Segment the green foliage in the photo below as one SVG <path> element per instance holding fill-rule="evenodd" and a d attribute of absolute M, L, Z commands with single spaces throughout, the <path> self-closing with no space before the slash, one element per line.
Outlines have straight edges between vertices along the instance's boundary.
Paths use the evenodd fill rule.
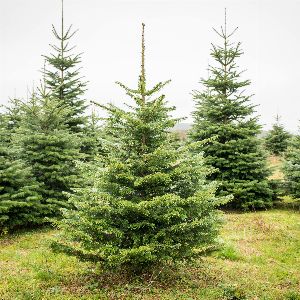
<path fill-rule="evenodd" d="M 54 98 L 61 100 L 63 104 L 69 108 L 68 114 L 66 117 L 66 121 L 72 132 L 81 132 L 86 122 L 86 118 L 84 114 L 86 107 L 85 101 L 82 97 L 86 89 L 86 82 L 83 82 L 80 73 L 81 54 L 73 54 L 72 51 L 75 47 L 70 46 L 70 41 L 77 31 L 72 31 L 72 26 L 70 26 L 66 29 L 64 25 L 64 19 L 63 8 L 62 6 L 61 29 L 60 34 L 52 24 L 52 32 L 58 43 L 58 45 L 51 45 L 52 49 L 54 52 L 49 55 L 44 56 L 47 64 L 43 71 L 46 86 L 49 90 Z"/>
<path fill-rule="evenodd" d="M 282 155 L 286 150 L 287 149 L 289 140 L 291 136 L 284 128 L 282 124 L 279 123 L 280 119 L 278 115 L 277 115 L 276 119 L 276 123 L 274 124 L 272 128 L 269 132 L 266 138 L 265 143 L 267 148 L 272 154 L 277 155 Z"/>
<path fill-rule="evenodd" d="M 66 117 L 69 113 L 69 108 L 64 105 L 61 100 L 55 98 L 51 95 L 44 94 L 40 96 L 33 94 L 28 103 L 23 103 L 21 108 L 23 112 L 23 116 L 20 127 L 15 136 L 16 142 L 21 149 L 21 157 L 32 169 L 34 175 L 40 184 L 43 201 L 47 208 L 43 213 L 48 216 L 55 216 L 59 214 L 59 208 L 68 206 L 65 192 L 69 192 L 78 183 L 78 172 L 74 161 L 79 158 L 80 144 L 76 135 L 71 133 L 65 123 Z"/>
<path fill-rule="evenodd" d="M 224 245 L 224 246 L 221 250 L 217 252 L 217 257 L 219 257 L 224 259 L 233 260 L 231 261 L 239 260 L 241 257 L 235 248 L 231 245 Z"/>
<path fill-rule="evenodd" d="M 80 138 L 82 142 L 81 150 L 84 155 L 84 161 L 88 162 L 92 161 L 96 159 L 96 157 L 104 157 L 106 154 L 105 148 L 103 144 L 104 138 L 104 131 L 100 125 L 98 124 L 99 119 L 96 115 L 94 110 L 93 110 L 91 115 L 87 118 L 87 123 L 80 135 Z"/>
<path fill-rule="evenodd" d="M 168 107 L 164 95 L 154 97 L 168 82 L 161 82 L 151 89 L 147 89 L 144 65 L 144 26 L 143 24 L 142 53 L 142 66 L 137 89 L 130 89 L 122 84 L 118 83 L 135 102 L 126 111 L 111 104 L 100 106 L 109 113 L 106 124 L 106 130 L 111 134 L 110 150 L 105 162 L 105 167 L 99 166 L 93 177 L 93 186 L 77 189 L 77 193 L 70 198 L 70 202 L 75 206 L 75 210 L 64 210 L 64 219 L 57 223 L 64 232 L 52 246 L 56 250 L 77 256 L 82 259 L 98 262 L 103 268 L 118 270 L 121 268 L 136 272 L 144 271 L 163 262 L 190 259 L 198 253 L 208 250 L 215 242 L 220 221 L 219 215 L 215 208 L 222 203 L 227 202 L 228 198 L 216 198 L 214 194 L 216 187 L 214 183 L 207 184 L 205 178 L 207 171 L 200 154 L 194 156 L 188 147 L 176 148 L 169 138 L 169 129 L 173 127 L 177 120 L 169 116 L 175 107 Z"/>
<path fill-rule="evenodd" d="M 245 300 L 247 299 L 245 293 L 235 286 L 233 285 L 224 285 L 222 286 L 223 292 L 223 298 L 221 299 L 228 300 Z"/>
<path fill-rule="evenodd" d="M 283 169 L 284 171 L 285 176 L 286 184 L 289 194 L 296 198 L 300 198 L 300 135 L 296 135 L 292 140 L 285 154 L 285 159 L 286 161 Z"/>
<path fill-rule="evenodd" d="M 299 292 L 291 291 L 289 292 L 285 295 L 285 299 L 288 300 L 300 300 L 300 294 Z"/>
<path fill-rule="evenodd" d="M 225 21 L 225 28 L 221 27 L 221 32 L 216 32 L 223 42 L 221 46 L 212 45 L 211 55 L 217 64 L 209 67 L 210 74 L 208 79 L 201 81 L 205 88 L 202 92 L 194 91 L 194 97 L 196 104 L 196 109 L 194 113 L 194 125 L 190 133 L 191 140 L 198 141 L 214 137 L 213 143 L 204 145 L 203 149 L 207 163 L 215 168 L 216 172 L 210 176 L 211 179 L 220 181 L 219 195 L 233 194 L 234 200 L 229 203 L 229 207 L 240 209 L 266 208 L 271 206 L 271 191 L 268 186 L 267 177 L 269 173 L 266 166 L 266 156 L 262 149 L 260 142 L 257 136 L 260 131 L 260 126 L 257 121 L 257 117 L 253 117 L 254 107 L 250 102 L 250 96 L 244 95 L 243 90 L 250 85 L 250 80 L 241 80 L 241 73 L 236 64 L 236 59 L 243 54 L 240 43 L 235 44 L 228 41 L 234 32 L 228 35 Z"/>
<path fill-rule="evenodd" d="M 7 131 L 6 133 L 10 140 L 11 141 L 12 140 L 12 136 L 16 131 L 20 124 L 22 117 L 22 112 L 20 107 L 21 100 L 16 98 L 14 98 L 9 100 L 9 104 L 5 107 L 5 111 L 6 125 Z"/>
<path fill-rule="evenodd" d="M 33 178 L 30 167 L 27 167 L 22 160 L 16 158 L 17 151 L 11 141 L 11 136 L 9 118 L 7 115 L 0 115 L 0 231 L 10 230 L 18 226 L 23 226 L 43 223 L 43 218 L 41 212 L 44 208 L 41 202 L 41 197 L 39 193 L 39 187 L 37 183 Z"/>
<path fill-rule="evenodd" d="M 272 196 L 273 201 L 275 201 L 279 199 L 287 193 L 286 183 L 281 179 L 270 179 L 269 182 L 269 186 L 272 190 L 273 191 Z"/>

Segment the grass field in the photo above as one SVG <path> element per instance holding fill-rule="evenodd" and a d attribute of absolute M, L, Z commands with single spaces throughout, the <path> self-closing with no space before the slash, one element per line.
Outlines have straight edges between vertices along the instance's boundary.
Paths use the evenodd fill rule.
<path fill-rule="evenodd" d="M 211 256 L 199 260 L 188 266 L 179 266 L 176 270 L 164 269 L 149 278 L 140 277 L 128 280 L 124 274 L 111 275 L 103 274 L 87 263 L 80 262 L 64 255 L 52 253 L 49 249 L 49 239 L 57 232 L 52 229 L 44 229 L 3 236 L 0 241 L 0 299 L 10 300 L 25 299 L 184 299 L 288 299 L 292 300 L 300 299 L 300 216 L 299 212 L 288 210 L 272 210 L 261 212 L 240 214 L 234 213 L 225 214 L 226 222 L 222 230 L 223 248 Z"/>

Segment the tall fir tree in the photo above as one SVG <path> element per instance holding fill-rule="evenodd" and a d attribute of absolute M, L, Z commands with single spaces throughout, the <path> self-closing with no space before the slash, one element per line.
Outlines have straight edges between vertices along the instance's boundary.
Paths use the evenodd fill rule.
<path fill-rule="evenodd" d="M 280 122 L 280 117 L 278 114 L 276 117 L 276 122 L 277 123 L 273 124 L 272 128 L 268 133 L 265 140 L 266 147 L 268 151 L 272 154 L 277 155 L 282 155 L 286 150 L 288 146 L 291 135 L 285 130 L 283 125 Z"/>
<path fill-rule="evenodd" d="M 225 25 L 220 31 L 214 30 L 223 42 L 220 46 L 212 44 L 211 56 L 217 63 L 213 66 L 209 65 L 209 78 L 200 80 L 204 87 L 202 92 L 194 91 L 194 97 L 196 104 L 196 109 L 194 113 L 194 124 L 190 134 L 191 140 L 200 141 L 207 138 L 215 138 L 213 143 L 204 145 L 204 152 L 207 163 L 217 170 L 210 178 L 222 182 L 219 191 L 220 195 L 232 194 L 235 199 L 228 204 L 231 208 L 244 209 L 265 208 L 271 206 L 271 191 L 268 186 L 267 177 L 269 173 L 266 166 L 265 154 L 264 154 L 257 136 L 261 129 L 257 117 L 253 116 L 255 106 L 250 103 L 251 96 L 244 95 L 244 89 L 250 85 L 250 81 L 241 79 L 242 72 L 237 69 L 236 60 L 244 53 L 241 49 L 241 43 L 233 43 L 229 40 L 235 32 L 228 33 L 227 29 L 226 10 L 225 13 Z"/>
<path fill-rule="evenodd" d="M 16 158 L 18 156 L 16 147 L 12 144 L 10 116 L 7 114 L 1 114 L 0 117 L 0 234 L 4 231 L 8 231 L 17 227 L 40 224 L 44 222 L 44 218 L 42 213 L 45 208 L 41 201 L 41 197 L 38 184 L 34 179 L 30 168 L 21 160 Z"/>
<path fill-rule="evenodd" d="M 168 106 L 164 95 L 155 96 L 168 82 L 160 82 L 151 89 L 146 88 L 145 62 L 144 23 L 142 29 L 142 56 L 141 71 L 136 89 L 131 89 L 122 84 L 118 83 L 134 101 L 126 111 L 112 104 L 100 105 L 109 115 L 105 126 L 112 136 L 111 150 L 107 157 L 106 168 L 99 168 L 93 175 L 94 182 L 92 188 L 88 187 L 81 188 L 70 200 L 76 208 L 75 210 L 65 210 L 63 220 L 58 223 L 63 233 L 53 245 L 54 249 L 88 260 L 99 263 L 105 268 L 117 270 L 124 269 L 139 272 L 167 261 L 172 261 L 188 259 L 213 245 L 218 232 L 219 215 L 215 207 L 228 200 L 225 198 L 215 198 L 215 183 L 207 184 L 205 178 L 207 171 L 200 154 L 194 156 L 186 147 L 174 148 L 169 138 L 169 131 L 177 121 L 168 115 L 176 108 Z"/>
<path fill-rule="evenodd" d="M 22 107 L 23 115 L 21 123 L 16 135 L 16 141 L 21 149 L 21 157 L 32 169 L 34 175 L 40 184 L 43 201 L 47 208 L 45 215 L 50 217 L 60 215 L 60 208 L 69 206 L 65 192 L 71 192 L 72 188 L 77 186 L 78 182 L 78 172 L 76 166 L 76 160 L 80 158 L 80 144 L 79 137 L 75 134 L 71 132 L 65 121 L 70 112 L 70 108 L 66 105 L 60 99 L 56 99 L 52 94 L 48 94 L 43 85 L 39 93 L 33 93 L 31 98 L 27 103 L 23 103 Z"/>
<path fill-rule="evenodd" d="M 84 99 L 82 98 L 86 89 L 86 83 L 80 75 L 81 54 L 73 54 L 72 52 L 75 46 L 72 47 L 69 45 L 70 41 L 77 31 L 72 31 L 72 25 L 66 28 L 64 24 L 64 5 L 63 0 L 61 0 L 62 5 L 61 24 L 60 34 L 53 24 L 52 27 L 53 36 L 57 39 L 58 44 L 51 45 L 54 52 L 47 56 L 44 56 L 48 67 L 43 70 L 46 86 L 52 94 L 53 97 L 59 99 L 65 105 L 69 106 L 69 112 L 67 116 L 67 123 L 73 133 L 81 132 L 86 123 L 86 117 L 84 114 L 87 106 Z"/>
<path fill-rule="evenodd" d="M 296 198 L 300 198 L 300 133 L 292 138 L 290 143 L 285 154 L 285 158 L 284 169 L 283 167 L 285 177 L 286 185 L 289 194 Z"/>

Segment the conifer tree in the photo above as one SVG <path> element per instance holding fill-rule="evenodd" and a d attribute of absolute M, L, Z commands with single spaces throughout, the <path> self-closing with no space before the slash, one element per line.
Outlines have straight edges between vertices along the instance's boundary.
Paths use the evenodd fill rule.
<path fill-rule="evenodd" d="M 6 113 L 5 114 L 0 115 L 0 232 L 13 229 L 13 228 L 23 226 L 40 224 L 44 222 L 44 219 L 42 213 L 44 207 L 41 202 L 41 197 L 39 191 L 39 187 L 37 183 L 34 179 L 30 168 L 25 165 L 20 159 L 16 159 L 17 154 L 16 153 L 17 150 L 11 142 L 11 137 L 9 117 Z"/>
<path fill-rule="evenodd" d="M 103 139 L 104 133 L 102 128 L 99 124 L 99 119 L 96 114 L 94 109 L 93 107 L 91 115 L 87 117 L 87 123 L 83 130 L 83 140 L 81 150 L 85 155 L 84 156 L 84 161 L 88 162 L 92 161 L 97 158 L 101 158 L 101 157 L 105 156 L 105 151 L 103 148 Z"/>
<path fill-rule="evenodd" d="M 19 126 L 20 122 L 22 118 L 22 113 L 20 107 L 20 103 L 21 103 L 20 99 L 14 98 L 13 98 L 9 100 L 9 102 L 8 106 L 5 107 L 6 109 L 7 128 L 10 133 L 11 133 L 10 137 L 12 137 L 12 135 L 16 130 Z"/>
<path fill-rule="evenodd" d="M 120 268 L 138 272 L 146 270 L 150 267 L 164 262 L 188 259 L 213 245 L 218 231 L 219 217 L 215 207 L 226 201 L 228 198 L 215 198 L 215 183 L 207 184 L 205 178 L 207 171 L 200 154 L 194 156 L 184 147 L 175 149 L 169 138 L 169 131 L 177 121 L 168 115 L 176 108 L 168 106 L 164 95 L 155 96 L 169 81 L 159 83 L 149 90 L 146 85 L 144 46 L 144 25 L 143 23 L 142 40 L 142 56 L 141 71 L 136 89 L 131 89 L 122 84 L 118 83 L 134 101 L 124 110 L 112 104 L 99 105 L 109 113 L 105 127 L 112 134 L 111 149 L 107 157 L 106 168 L 100 168 L 92 175 L 94 180 L 93 186 L 81 188 L 70 200 L 76 208 L 75 210 L 65 210 L 63 220 L 58 223 L 63 233 L 53 245 L 53 249 L 88 260 L 99 263 L 105 268 L 119 270 Z"/>
<path fill-rule="evenodd" d="M 234 200 L 229 203 L 230 207 L 241 209 L 265 208 L 271 206 L 271 191 L 268 186 L 267 178 L 268 172 L 264 154 L 257 136 L 261 129 L 257 117 L 253 116 L 255 107 L 251 103 L 250 96 L 244 94 L 244 89 L 250 85 L 250 81 L 240 78 L 243 72 L 239 71 L 235 61 L 244 53 L 241 49 L 241 43 L 232 43 L 230 40 L 235 31 L 227 33 L 226 14 L 225 10 L 225 26 L 219 31 L 214 29 L 217 35 L 221 38 L 222 42 L 221 46 L 212 44 L 211 56 L 215 61 L 215 65 L 209 65 L 209 78 L 200 80 L 204 87 L 202 92 L 194 91 L 194 97 L 196 104 L 196 109 L 194 113 L 194 125 L 189 136 L 195 141 L 200 141 L 207 138 L 215 138 L 213 143 L 204 145 L 204 151 L 207 163 L 217 170 L 210 178 L 222 182 L 219 191 L 220 195 L 233 194 Z"/>
<path fill-rule="evenodd" d="M 65 105 L 69 106 L 69 113 L 67 117 L 67 123 L 72 132 L 81 132 L 86 122 L 86 117 L 84 113 L 87 106 L 84 99 L 82 97 L 86 89 L 86 83 L 80 75 L 80 69 L 79 65 L 81 61 L 81 54 L 73 54 L 72 52 L 75 46 L 70 46 L 70 41 L 77 31 L 72 31 L 72 25 L 66 28 L 64 24 L 64 17 L 63 0 L 62 1 L 61 27 L 60 32 L 52 25 L 52 31 L 54 36 L 57 40 L 58 44 L 51 45 L 54 52 L 47 56 L 44 56 L 46 60 L 47 66 L 44 70 L 45 83 L 47 88 L 51 92 L 53 97 L 59 99 Z"/>
<path fill-rule="evenodd" d="M 299 134 L 295 136 L 294 136 L 291 141 L 289 145 L 285 154 L 285 162 L 283 170 L 284 170 L 286 185 L 289 194 L 296 198 L 300 198 L 300 134 Z"/>
<path fill-rule="evenodd" d="M 280 122 L 280 118 L 277 114 L 276 118 L 276 122 L 271 129 L 266 137 L 266 139 L 265 143 L 267 148 L 270 152 L 271 153 L 275 155 L 282 155 L 286 150 L 288 146 L 289 140 L 291 136 L 290 135 L 284 128 L 284 127 Z"/>
<path fill-rule="evenodd" d="M 46 216 L 59 216 L 61 207 L 68 207 L 67 198 L 64 192 L 70 192 L 73 187 L 77 186 L 78 176 L 78 172 L 76 166 L 76 161 L 79 157 L 80 144 L 78 136 L 70 131 L 65 122 L 70 111 L 68 106 L 64 105 L 61 100 L 57 99 L 51 94 L 47 94 L 45 89 L 42 85 L 39 95 L 34 92 L 28 103 L 23 103 L 22 107 L 23 115 L 20 128 L 18 129 L 16 138 L 18 143 L 21 148 L 21 156 L 32 169 L 34 175 L 40 184 L 43 198 L 43 202 L 47 207 Z"/>

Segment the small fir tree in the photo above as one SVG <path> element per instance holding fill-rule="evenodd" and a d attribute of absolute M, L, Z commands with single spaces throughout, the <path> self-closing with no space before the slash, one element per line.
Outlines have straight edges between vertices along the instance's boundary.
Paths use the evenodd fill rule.
<path fill-rule="evenodd" d="M 80 72 L 81 54 L 73 54 L 72 52 L 75 47 L 70 46 L 70 41 L 77 31 L 72 31 L 72 25 L 65 29 L 64 20 L 63 0 L 62 1 L 61 30 L 60 34 L 52 24 L 52 31 L 54 36 L 58 41 L 58 45 L 51 45 L 54 52 L 47 56 L 45 56 L 47 66 L 43 71 L 45 79 L 45 83 L 48 90 L 52 93 L 52 97 L 60 100 L 64 105 L 69 107 L 69 111 L 66 122 L 73 133 L 81 132 L 86 124 L 86 117 L 84 114 L 87 106 L 84 99 L 82 97 L 86 89 L 86 82 L 83 81 Z"/>
<path fill-rule="evenodd" d="M 17 150 L 11 142 L 10 123 L 9 115 L 2 114 L 0 117 L 0 233 L 3 231 L 10 230 L 16 227 L 40 224 L 44 222 L 42 211 L 45 209 L 41 201 L 41 197 L 39 191 L 39 187 L 37 183 L 34 179 L 30 168 L 25 165 L 20 159 L 16 159 L 17 154 Z"/>
<path fill-rule="evenodd" d="M 80 148 L 79 136 L 70 132 L 65 122 L 66 118 L 69 114 L 69 107 L 64 105 L 61 100 L 54 98 L 52 94 L 47 94 L 43 86 L 40 90 L 40 96 L 34 93 L 29 102 L 22 105 L 23 116 L 20 127 L 17 132 L 17 141 L 21 148 L 21 155 L 28 165 L 32 167 L 33 174 L 37 179 L 41 186 L 43 199 L 43 203 L 47 205 L 46 216 L 56 216 L 60 214 L 59 208 L 64 207 L 68 207 L 67 198 L 64 192 L 70 192 L 73 187 L 77 186 L 78 177 L 78 173 L 75 162 L 80 156 L 79 152 Z"/>
<path fill-rule="evenodd" d="M 87 123 L 83 130 L 83 134 L 81 137 L 82 141 L 82 145 L 81 149 L 84 154 L 84 161 L 89 162 L 94 161 L 92 160 L 98 159 L 105 156 L 105 151 L 103 146 L 104 132 L 102 128 L 99 124 L 99 119 L 96 114 L 94 109 L 92 109 L 92 113 L 91 114 L 88 118 Z"/>
<path fill-rule="evenodd" d="M 271 206 L 271 191 L 268 186 L 267 177 L 269 173 L 266 167 L 266 160 L 257 136 L 261 128 L 256 117 L 253 116 L 254 108 L 250 101 L 250 96 L 244 95 L 243 90 L 250 85 L 250 81 L 241 79 L 242 72 L 238 71 L 236 60 L 243 54 L 240 43 L 234 44 L 229 41 L 235 31 L 229 34 L 227 33 L 226 16 L 225 11 L 225 27 L 221 27 L 221 31 L 214 30 L 224 43 L 220 46 L 212 44 L 211 55 L 216 62 L 216 66 L 209 66 L 210 78 L 200 80 L 204 86 L 203 92 L 195 91 L 194 96 L 196 104 L 196 110 L 193 114 L 194 118 L 194 124 L 190 134 L 192 140 L 199 141 L 209 138 L 215 138 L 213 143 L 204 145 L 204 151 L 207 163 L 217 170 L 210 178 L 222 182 L 219 191 L 220 195 L 233 194 L 234 200 L 229 203 L 230 207 L 241 209 L 265 208 Z"/>
<path fill-rule="evenodd" d="M 271 154 L 278 155 L 282 155 L 286 150 L 288 146 L 289 140 L 291 136 L 284 128 L 284 127 L 280 122 L 280 118 L 277 114 L 276 118 L 276 122 L 271 129 L 266 137 L 266 142 L 265 140 L 266 147 Z"/>
<path fill-rule="evenodd" d="M 112 140 L 110 140 L 111 150 L 107 157 L 106 168 L 98 168 L 97 172 L 87 175 L 93 177 L 93 188 L 85 187 L 77 190 L 76 194 L 69 199 L 77 209 L 64 211 L 64 219 L 58 223 L 63 232 L 53 245 L 53 249 L 88 260 L 99 263 L 105 268 L 118 270 L 122 268 L 138 272 L 146 270 L 150 267 L 164 262 L 188 259 L 213 245 L 218 232 L 219 216 L 215 208 L 228 198 L 215 198 L 215 183 L 207 184 L 205 178 L 207 171 L 200 154 L 194 156 L 185 148 L 174 148 L 169 138 L 169 130 L 177 121 L 168 115 L 175 107 L 168 107 L 164 95 L 154 97 L 168 82 L 160 82 L 151 89 L 147 89 L 144 64 L 144 25 L 143 23 L 142 40 L 142 64 L 137 89 L 131 89 L 118 83 L 135 102 L 126 111 L 112 104 L 100 106 L 109 113 L 106 125 L 107 131 L 111 133 Z"/>
<path fill-rule="evenodd" d="M 289 194 L 296 198 L 300 198 L 300 136 L 299 134 L 295 136 L 294 136 L 291 141 L 289 145 L 285 154 L 285 162 L 283 170 L 284 170 L 286 185 Z"/>
<path fill-rule="evenodd" d="M 5 107 L 6 111 L 7 127 L 8 131 L 10 134 L 10 141 L 13 134 L 19 126 L 20 122 L 22 118 L 22 112 L 20 108 L 20 106 L 21 100 L 17 98 L 13 98 L 9 100 L 9 102 L 8 106 Z"/>

